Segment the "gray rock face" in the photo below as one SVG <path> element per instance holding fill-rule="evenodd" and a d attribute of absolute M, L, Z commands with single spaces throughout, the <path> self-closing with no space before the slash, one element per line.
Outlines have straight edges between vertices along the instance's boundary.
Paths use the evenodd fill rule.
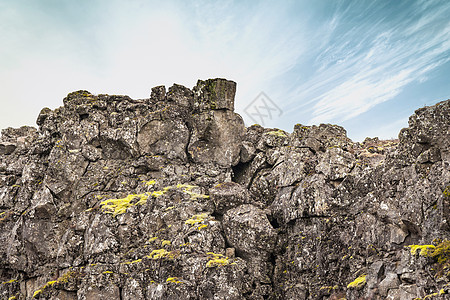
<path fill-rule="evenodd" d="M 86 91 L 72 92 L 63 100 L 64 106 L 53 110 L 44 107 L 37 119 L 38 129 L 27 127 L 4 129 L 0 141 L 0 299 L 329 299 L 448 299 L 450 291 L 450 117 L 450 100 L 420 109 L 410 118 L 409 127 L 400 132 L 398 141 L 382 141 L 368 138 L 362 143 L 352 143 L 341 126 L 325 124 L 314 126 L 296 125 L 292 133 L 255 125 L 245 128 L 242 118 L 233 111 L 236 83 L 223 79 L 199 80 L 193 90 L 177 84 L 167 89 L 163 86 L 153 88 L 149 99 L 134 100 L 126 96 L 92 94 Z"/>
<path fill-rule="evenodd" d="M 200 164 L 213 163 L 225 168 L 236 165 L 239 161 L 242 141 L 242 134 L 245 129 L 244 123 L 241 117 L 231 111 L 223 110 L 213 110 L 193 115 L 193 130 L 190 142 L 188 148 L 188 152 L 193 161 Z"/>
<path fill-rule="evenodd" d="M 217 185 L 211 189 L 209 191 L 210 198 L 213 202 L 215 206 L 215 212 L 223 215 L 225 213 L 230 209 L 236 208 L 238 206 L 245 203 L 249 203 L 249 197 L 247 189 L 240 185 L 234 182 L 225 182 Z"/>
<path fill-rule="evenodd" d="M 271 253 L 273 251 L 276 240 L 276 233 L 269 221 L 266 214 L 260 209 L 250 204 L 246 204 L 238 207 L 227 212 L 224 217 L 223 222 L 225 237 L 232 246 L 245 257 L 250 257 L 263 252 Z M 240 229 L 245 227 L 245 231 Z"/>

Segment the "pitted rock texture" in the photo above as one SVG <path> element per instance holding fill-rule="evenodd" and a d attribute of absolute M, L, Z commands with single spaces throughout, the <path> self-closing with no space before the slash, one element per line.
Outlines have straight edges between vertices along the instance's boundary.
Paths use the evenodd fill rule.
<path fill-rule="evenodd" d="M 233 111 L 236 83 L 223 79 L 211 79 L 198 82 L 192 90 L 176 84 L 167 90 L 162 86 L 153 88 L 149 99 L 134 100 L 126 96 L 94 95 L 86 91 L 71 92 L 63 101 L 64 105 L 54 110 L 43 108 L 37 119 L 38 129 L 28 127 L 3 129 L 0 145 L 0 299 L 328 299 L 449 299 L 450 285 L 450 104 L 449 100 L 419 110 L 410 118 L 409 127 L 400 131 L 399 140 L 383 141 L 368 138 L 362 143 L 352 143 L 341 126 L 325 124 L 314 126 L 296 125 L 292 133 L 254 125 L 246 128 L 241 117 Z"/>

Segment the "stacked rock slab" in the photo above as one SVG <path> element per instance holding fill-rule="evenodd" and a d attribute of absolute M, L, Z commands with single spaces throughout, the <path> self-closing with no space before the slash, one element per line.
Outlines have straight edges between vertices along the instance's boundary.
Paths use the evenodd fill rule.
<path fill-rule="evenodd" d="M 223 79 L 199 81 L 192 90 L 176 84 L 167 90 L 162 86 L 153 88 L 149 99 L 134 100 L 126 96 L 92 94 L 86 91 L 72 92 L 64 100 L 64 106 L 53 110 L 44 107 L 37 119 L 38 129 L 28 127 L 3 129 L 0 144 L 0 299 L 342 299 L 449 299 L 450 285 L 450 104 L 449 100 L 419 110 L 410 118 L 409 127 L 400 132 L 398 141 L 383 141 L 368 139 L 363 143 L 352 143 L 341 126 L 325 124 L 314 126 L 296 125 L 292 133 L 254 125 L 246 128 L 241 117 L 233 111 L 236 83 Z"/>

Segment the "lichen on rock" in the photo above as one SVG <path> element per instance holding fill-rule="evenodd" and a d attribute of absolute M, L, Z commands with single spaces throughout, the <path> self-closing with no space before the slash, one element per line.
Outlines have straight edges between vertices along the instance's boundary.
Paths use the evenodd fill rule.
<path fill-rule="evenodd" d="M 257 299 L 446 299 L 450 291 L 450 196 L 450 143 L 449 128 L 450 100 L 417 110 L 410 118 L 409 127 L 399 132 L 399 139 L 385 141 L 370 137 L 361 143 L 352 143 L 343 127 L 329 124 L 306 126 L 297 123 L 292 132 L 256 125 L 245 127 L 243 120 L 234 110 L 235 82 L 224 79 L 199 80 L 193 90 L 176 84 L 167 89 L 163 86 L 152 88 L 150 98 L 135 100 L 125 96 L 75 91 L 64 98 L 62 108 L 42 109 L 37 119 L 38 127 L 4 128 L 0 141 L 0 299 L 7 299 Z"/>

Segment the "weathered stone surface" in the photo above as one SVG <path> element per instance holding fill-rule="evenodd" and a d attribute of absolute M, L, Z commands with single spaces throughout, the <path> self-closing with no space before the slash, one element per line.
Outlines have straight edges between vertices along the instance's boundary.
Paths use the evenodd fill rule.
<path fill-rule="evenodd" d="M 332 180 L 344 179 L 351 171 L 355 163 L 355 157 L 350 153 L 345 151 L 340 148 L 328 148 L 316 167 L 316 172 L 321 173 L 325 175 L 327 179 Z"/>
<path fill-rule="evenodd" d="M 380 282 L 378 290 L 379 290 L 379 294 L 384 297 L 386 297 L 390 289 L 397 289 L 400 284 L 400 281 L 397 274 L 393 273 L 388 273 L 384 279 Z"/>
<path fill-rule="evenodd" d="M 186 149 L 189 139 L 189 130 L 184 122 L 175 120 L 152 120 L 141 128 L 137 136 L 137 140 L 142 155 L 164 155 L 171 159 L 180 159 L 183 161 L 187 160 L 186 153 Z"/>
<path fill-rule="evenodd" d="M 210 199 L 214 202 L 215 208 L 215 212 L 223 215 L 225 213 L 230 209 L 236 208 L 242 204 L 249 202 L 249 197 L 247 189 L 236 183 L 232 182 L 224 182 L 226 183 L 221 183 L 209 190 Z"/>
<path fill-rule="evenodd" d="M 165 99 L 166 93 L 166 91 L 165 86 L 156 86 L 158 87 L 154 87 L 151 89 L 151 93 L 150 98 L 157 101 L 161 101 Z"/>
<path fill-rule="evenodd" d="M 15 144 L 7 142 L 4 142 L 0 144 L 0 155 L 8 155 L 12 153 L 18 147 Z"/>
<path fill-rule="evenodd" d="M 188 152 L 193 161 L 200 164 L 211 163 L 215 163 L 225 168 L 236 165 L 239 162 L 242 139 L 242 135 L 244 130 L 244 123 L 241 117 L 231 111 L 225 110 L 215 110 L 193 115 L 194 123 L 193 131 L 188 148 Z"/>
<path fill-rule="evenodd" d="M 243 142 L 242 145 L 240 153 L 240 160 L 242 163 L 246 163 L 250 161 L 254 158 L 256 150 L 252 143 L 251 143 L 247 141 L 245 142 Z"/>
<path fill-rule="evenodd" d="M 232 111 L 234 110 L 234 99 L 236 91 L 236 83 L 225 79 L 216 78 L 218 79 L 210 79 L 205 81 L 199 80 L 194 88 L 195 100 L 195 108 L 201 111 L 210 109 L 217 110 L 224 109 Z"/>
<path fill-rule="evenodd" d="M 245 128 L 241 117 L 233 112 L 236 83 L 223 79 L 200 81 L 192 90 L 176 84 L 166 91 L 164 86 L 153 88 L 149 99 L 134 100 L 126 96 L 92 94 L 86 91 L 72 92 L 63 100 L 64 106 L 53 110 L 44 107 L 37 119 L 38 129 L 27 127 L 3 129 L 0 139 L 0 299 L 353 299 L 447 299 L 450 292 L 450 243 L 450 169 L 449 100 L 418 110 L 410 119 L 409 128 L 400 131 L 399 140 L 385 141 L 370 137 L 362 143 L 352 143 L 342 127 L 326 124 L 307 126 L 297 124 L 292 132 L 255 125 Z"/>
<path fill-rule="evenodd" d="M 273 251 L 276 239 L 276 233 L 269 222 L 265 213 L 261 210 L 250 204 L 244 204 L 234 209 L 230 210 L 225 214 L 223 222 L 226 238 L 231 245 L 236 248 L 237 252 L 245 256 L 251 256 L 256 253 Z M 242 231 L 242 227 L 247 230 Z"/>
<path fill-rule="evenodd" d="M 437 161 L 441 159 L 445 161 L 450 161 L 450 140 L 449 136 L 450 112 L 450 105 L 449 101 L 444 101 L 430 107 L 426 107 L 416 110 L 415 114 L 409 118 L 409 127 L 402 130 L 399 135 L 400 142 L 399 149 L 402 157 L 411 163 L 416 159 L 425 162 L 429 160 Z M 426 157 L 417 158 L 422 155 Z M 423 153 L 428 151 L 428 155 Z"/>

